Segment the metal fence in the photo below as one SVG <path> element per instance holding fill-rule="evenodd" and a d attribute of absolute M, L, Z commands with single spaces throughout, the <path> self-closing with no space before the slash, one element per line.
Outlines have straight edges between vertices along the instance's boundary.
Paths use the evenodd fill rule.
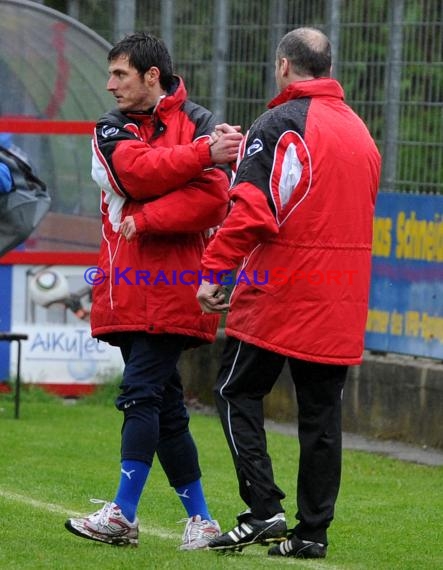
<path fill-rule="evenodd" d="M 297 26 L 315 26 L 327 32 L 333 44 L 334 75 L 344 86 L 347 102 L 365 119 L 383 155 L 382 191 L 443 192 L 443 3 L 439 0 L 195 0 L 67 0 L 47 0 L 46 5 L 65 9 L 111 42 L 134 30 L 147 30 L 163 37 L 172 53 L 176 72 L 184 77 L 191 98 L 213 110 L 219 118 L 246 127 L 266 108 L 266 103 L 274 94 L 274 62 L 276 45 L 284 33 Z"/>

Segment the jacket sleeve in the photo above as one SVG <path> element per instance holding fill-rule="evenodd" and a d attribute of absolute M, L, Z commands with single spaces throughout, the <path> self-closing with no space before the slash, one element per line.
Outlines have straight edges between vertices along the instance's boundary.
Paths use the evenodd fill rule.
<path fill-rule="evenodd" d="M 270 207 L 267 199 L 262 190 L 246 182 L 237 185 L 233 190 L 230 197 L 233 202 L 233 206 L 228 216 L 208 246 L 202 258 L 202 266 L 204 270 L 218 272 L 237 268 L 245 256 L 249 255 L 258 244 L 278 234 L 279 230 L 274 214 Z"/>
<path fill-rule="evenodd" d="M 200 175 L 202 170 L 212 165 L 209 149 L 209 137 L 203 137 L 185 145 L 178 145 L 171 147 L 151 147 L 143 141 L 125 141 L 118 144 L 113 155 L 113 164 L 115 171 L 119 173 L 119 179 L 125 191 L 133 200 L 144 200 L 167 193 L 185 184 L 191 179 Z"/>
<path fill-rule="evenodd" d="M 221 224 L 227 214 L 229 197 L 228 192 L 229 183 L 226 174 L 217 168 L 205 171 L 202 175 L 181 188 L 169 194 L 143 205 L 142 210 L 134 215 L 134 220 L 138 232 L 160 233 L 196 233 Z"/>
<path fill-rule="evenodd" d="M 138 127 L 134 122 L 124 126 L 116 120 L 110 120 L 109 116 L 97 123 L 94 135 L 93 148 L 93 162 L 92 177 L 101 186 L 105 185 L 116 194 L 141 201 L 165 194 L 187 183 L 193 178 L 199 176 L 204 169 L 212 166 L 212 162 L 209 147 L 210 136 L 203 136 L 185 145 L 177 145 L 170 147 L 153 147 L 138 137 Z"/>

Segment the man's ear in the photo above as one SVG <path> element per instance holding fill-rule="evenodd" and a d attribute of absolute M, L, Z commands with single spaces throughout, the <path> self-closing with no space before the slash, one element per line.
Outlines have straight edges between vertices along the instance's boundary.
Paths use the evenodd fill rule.
<path fill-rule="evenodd" d="M 290 69 L 289 59 L 283 57 L 281 60 L 280 64 L 281 68 L 281 73 L 283 77 L 287 77 L 289 73 Z"/>
<path fill-rule="evenodd" d="M 144 73 L 144 78 L 148 85 L 152 86 L 158 82 L 159 82 L 160 76 L 160 71 L 158 67 L 152 66 Z"/>

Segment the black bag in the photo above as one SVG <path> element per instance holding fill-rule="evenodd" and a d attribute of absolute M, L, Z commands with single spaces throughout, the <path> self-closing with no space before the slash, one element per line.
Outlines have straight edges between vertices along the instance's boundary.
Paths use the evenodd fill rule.
<path fill-rule="evenodd" d="M 0 257 L 27 239 L 35 229 L 49 210 L 51 201 L 45 183 L 36 176 L 29 165 L 12 152 L 0 145 L 0 161 L 9 167 L 13 181 L 13 189 L 7 193 L 0 193 Z"/>

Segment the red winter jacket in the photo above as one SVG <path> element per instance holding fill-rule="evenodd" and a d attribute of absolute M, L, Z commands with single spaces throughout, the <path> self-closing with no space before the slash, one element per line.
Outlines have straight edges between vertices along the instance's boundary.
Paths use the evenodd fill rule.
<path fill-rule="evenodd" d="M 155 109 L 145 113 L 124 114 L 117 110 L 107 114 L 97 122 L 93 146 L 93 177 L 102 189 L 102 240 L 99 257 L 97 283 L 93 288 L 93 300 L 91 316 L 92 335 L 114 343 L 114 333 L 133 331 L 180 334 L 192 337 L 191 344 L 214 341 L 218 317 L 202 314 L 195 296 L 198 288 L 198 272 L 209 229 L 220 224 L 227 212 L 229 182 L 225 173 L 211 164 L 208 135 L 214 130 L 215 119 L 209 111 L 188 100 L 183 81 L 178 79 L 174 91 L 160 100 Z M 133 215 L 138 233 L 133 241 L 127 242 L 118 231 L 120 224 L 127 215 Z"/>
<path fill-rule="evenodd" d="M 356 364 L 361 362 L 369 293 L 373 216 L 380 171 L 380 155 L 364 123 L 343 101 L 344 94 L 338 81 L 324 78 L 292 83 L 269 104 L 270 109 L 253 123 L 247 138 L 244 157 L 240 164 L 230 196 L 234 203 L 232 211 L 203 256 L 203 273 L 207 275 L 240 266 L 227 320 L 226 334 L 286 356 L 325 363 Z"/>

